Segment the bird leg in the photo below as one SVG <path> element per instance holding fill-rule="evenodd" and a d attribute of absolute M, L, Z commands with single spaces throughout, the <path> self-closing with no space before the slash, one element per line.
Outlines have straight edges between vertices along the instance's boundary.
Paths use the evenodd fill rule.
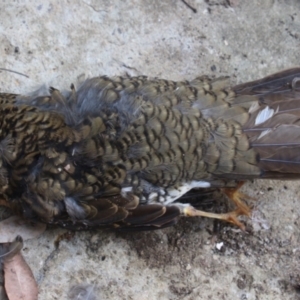
<path fill-rule="evenodd" d="M 245 225 L 237 219 L 239 216 L 244 215 L 250 217 L 251 215 L 251 209 L 242 201 L 245 199 L 250 199 L 252 198 L 240 192 L 239 191 L 240 187 L 245 183 L 241 182 L 234 188 L 225 188 L 221 190 L 227 195 L 227 197 L 234 202 L 237 207 L 236 209 L 230 212 L 217 214 L 218 213 L 211 213 L 198 210 L 191 206 L 184 207 L 183 212 L 184 216 L 192 217 L 199 216 L 218 219 L 231 223 L 238 226 L 243 230 L 245 230 Z"/>
<path fill-rule="evenodd" d="M 221 191 L 231 200 L 232 200 L 237 207 L 241 212 L 240 216 L 241 215 L 244 215 L 250 217 L 251 215 L 251 208 L 247 206 L 247 204 L 243 201 L 249 199 L 253 200 L 255 199 L 239 191 L 239 189 L 243 186 L 245 182 L 243 181 L 242 181 L 238 183 L 236 187 L 232 188 L 223 188 Z"/>

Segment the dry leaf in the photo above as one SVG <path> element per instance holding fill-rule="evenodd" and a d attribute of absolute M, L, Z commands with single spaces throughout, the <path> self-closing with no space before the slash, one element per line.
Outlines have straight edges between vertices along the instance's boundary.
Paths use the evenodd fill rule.
<path fill-rule="evenodd" d="M 3 268 L 4 262 L 6 259 L 10 259 L 12 257 L 22 249 L 23 245 L 23 243 L 22 238 L 18 237 L 17 237 L 15 241 L 11 243 L 6 243 L 0 244 L 0 300 L 8 300 L 5 289 L 4 284 L 4 272 Z"/>
<path fill-rule="evenodd" d="M 6 243 L 14 241 L 15 239 L 18 235 L 22 236 L 23 240 L 27 240 L 29 239 L 36 238 L 42 234 L 45 230 L 46 229 L 46 225 L 42 223 L 31 223 L 21 218 L 16 216 L 12 216 L 0 222 L 0 243 Z"/>
<path fill-rule="evenodd" d="M 31 270 L 25 261 L 23 257 L 20 252 L 22 248 L 23 243 L 22 239 L 19 235 L 15 240 L 15 242 L 11 243 L 8 252 L 4 254 L 5 256 L 3 264 L 4 266 L 4 275 L 5 289 L 9 300 L 38 300 L 38 287 Z"/>

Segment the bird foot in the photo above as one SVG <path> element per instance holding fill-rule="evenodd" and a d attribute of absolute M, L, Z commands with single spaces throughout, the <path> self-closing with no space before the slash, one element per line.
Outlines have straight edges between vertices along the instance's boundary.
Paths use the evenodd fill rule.
<path fill-rule="evenodd" d="M 240 187 L 241 188 L 244 183 L 245 182 L 240 182 L 236 187 L 232 188 L 223 188 L 222 191 L 230 200 L 234 202 L 234 203 L 237 207 L 238 212 L 239 210 L 240 215 L 244 215 L 248 217 L 252 216 L 251 215 L 251 209 L 245 202 L 245 200 L 257 200 L 239 191 Z"/>
<path fill-rule="evenodd" d="M 238 217 L 243 215 L 249 217 L 251 216 L 251 208 L 243 201 L 248 199 L 255 200 L 249 196 L 242 193 L 239 190 L 244 183 L 245 182 L 241 182 L 234 188 L 223 188 L 222 191 L 228 198 L 232 200 L 237 207 L 236 209 L 230 212 L 217 214 L 218 213 L 210 213 L 198 210 L 191 206 L 184 207 L 183 211 L 183 215 L 190 217 L 199 216 L 217 219 L 225 221 L 233 224 L 237 226 L 245 232 L 245 225 L 237 219 Z"/>
<path fill-rule="evenodd" d="M 241 222 L 238 219 L 239 216 L 244 215 L 244 211 L 239 208 L 233 211 L 226 213 L 219 213 L 221 214 L 215 213 L 210 213 L 195 209 L 195 208 L 191 206 L 188 206 L 183 209 L 183 212 L 184 216 L 191 217 L 199 216 L 204 217 L 212 218 L 222 220 L 233 224 L 237 226 L 242 230 L 245 231 L 245 225 Z"/>

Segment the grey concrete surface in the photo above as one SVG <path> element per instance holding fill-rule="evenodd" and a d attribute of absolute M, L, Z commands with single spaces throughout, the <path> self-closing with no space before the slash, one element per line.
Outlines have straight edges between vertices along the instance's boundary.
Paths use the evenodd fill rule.
<path fill-rule="evenodd" d="M 0 6 L 0 67 L 14 70 L 26 74 L 29 78 L 5 71 L 0 71 L 0 91 L 25 93 L 45 84 L 65 89 L 82 78 L 101 74 L 114 75 L 124 74 L 157 76 L 175 80 L 190 79 L 203 74 L 218 76 L 230 75 L 233 84 L 255 79 L 300 64 L 300 0 L 186 0 L 197 10 L 196 14 L 180 0 L 126 0 L 122 1 L 104 0 L 56 0 L 8 1 L 2 0 Z M 253 220 L 247 221 L 250 233 L 245 233 L 230 226 L 221 226 L 217 234 L 212 234 L 213 221 L 201 219 L 183 220 L 175 227 L 151 233 L 121 234 L 105 231 L 70 233 L 60 229 L 47 230 L 40 238 L 26 242 L 23 253 L 39 284 L 41 299 L 240 299 L 244 300 L 287 299 L 299 299 L 300 275 L 300 229 L 299 182 L 256 181 L 248 184 L 243 190 L 256 199 Z"/>

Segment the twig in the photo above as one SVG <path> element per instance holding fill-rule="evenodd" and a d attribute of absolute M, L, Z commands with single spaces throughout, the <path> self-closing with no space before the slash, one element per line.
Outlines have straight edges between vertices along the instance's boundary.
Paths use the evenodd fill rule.
<path fill-rule="evenodd" d="M 181 0 L 183 3 L 195 13 L 197 13 L 197 10 L 192 6 L 188 3 L 187 4 L 186 0 Z"/>
<path fill-rule="evenodd" d="M 128 69 L 133 70 L 137 72 L 139 71 L 134 67 L 130 67 L 132 66 L 127 65 L 124 63 L 123 62 L 122 66 Z"/>
<path fill-rule="evenodd" d="M 29 78 L 29 76 L 25 74 L 12 70 L 4 68 L 0 68 L 0 70 L 10 72 L 23 76 L 27 78 Z"/>
<path fill-rule="evenodd" d="M 81 1 L 84 3 L 88 6 L 92 8 L 95 12 L 107 12 L 105 13 L 109 12 L 107 10 L 97 9 L 93 6 L 89 4 L 84 1 Z"/>

